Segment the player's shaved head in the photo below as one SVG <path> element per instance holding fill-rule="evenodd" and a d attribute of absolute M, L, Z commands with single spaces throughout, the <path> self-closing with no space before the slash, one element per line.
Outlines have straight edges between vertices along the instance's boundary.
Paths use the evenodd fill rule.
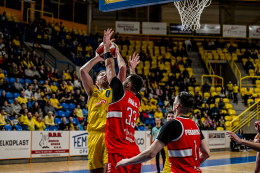
<path fill-rule="evenodd" d="M 128 76 L 126 80 L 123 84 L 125 90 L 129 90 L 135 93 L 138 93 L 141 89 L 143 87 L 143 83 L 144 83 L 142 78 L 138 75 L 134 74 L 130 74 L 132 75 Z"/>

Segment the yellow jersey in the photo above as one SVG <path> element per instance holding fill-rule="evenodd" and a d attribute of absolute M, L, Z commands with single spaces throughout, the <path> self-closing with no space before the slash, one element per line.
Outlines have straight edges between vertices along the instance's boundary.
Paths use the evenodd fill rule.
<path fill-rule="evenodd" d="M 230 91 L 234 90 L 233 89 L 233 84 L 227 84 L 227 89 Z"/>
<path fill-rule="evenodd" d="M 163 118 L 163 113 L 161 112 L 156 111 L 154 114 L 154 118 L 158 118 L 157 117 L 161 119 Z"/>
<path fill-rule="evenodd" d="M 26 119 L 24 122 L 25 125 L 27 125 L 27 129 L 31 131 L 34 131 L 35 129 L 35 120 L 34 119 L 28 120 L 30 119 Z"/>
<path fill-rule="evenodd" d="M 54 108 L 59 108 L 59 103 L 58 99 L 54 98 L 56 99 L 51 98 L 50 101 L 53 105 Z"/>
<path fill-rule="evenodd" d="M 234 86 L 233 89 L 233 93 L 238 93 L 238 86 Z"/>
<path fill-rule="evenodd" d="M 58 89 L 58 87 L 54 85 L 50 85 L 52 86 L 50 88 L 53 93 L 57 93 L 56 92 Z"/>
<path fill-rule="evenodd" d="M 24 104 L 22 103 L 27 104 L 28 101 L 27 98 L 19 96 L 18 99 L 19 104 Z"/>
<path fill-rule="evenodd" d="M 109 104 L 112 102 L 112 88 L 105 90 L 106 89 L 100 90 L 99 91 L 97 87 L 95 87 L 88 103 L 89 114 L 88 115 L 88 123 L 87 130 L 91 135 L 91 132 L 98 132 L 105 133 L 106 127 L 106 121 L 108 109 Z"/>
<path fill-rule="evenodd" d="M 166 157 L 164 166 L 163 171 L 163 173 L 171 173 L 171 169 L 169 161 L 169 156 L 167 146 L 165 146 L 164 149 L 165 153 L 165 157 Z"/>
<path fill-rule="evenodd" d="M 37 128 L 37 131 L 44 131 L 44 130 L 46 127 L 44 123 L 45 122 L 40 122 L 36 121 L 35 124 Z"/>

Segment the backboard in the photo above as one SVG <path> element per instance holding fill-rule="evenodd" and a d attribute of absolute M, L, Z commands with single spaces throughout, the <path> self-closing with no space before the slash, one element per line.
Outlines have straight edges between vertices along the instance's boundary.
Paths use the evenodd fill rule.
<path fill-rule="evenodd" d="M 114 11 L 124 9 L 137 7 L 153 5 L 166 3 L 170 3 L 178 0 L 99 0 L 99 7 L 100 11 L 106 12 L 110 11 Z"/>

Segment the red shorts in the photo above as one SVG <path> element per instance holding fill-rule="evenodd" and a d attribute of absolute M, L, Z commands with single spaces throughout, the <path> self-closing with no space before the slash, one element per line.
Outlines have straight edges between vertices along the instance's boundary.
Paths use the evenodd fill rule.
<path fill-rule="evenodd" d="M 115 168 L 117 163 L 118 162 L 122 160 L 122 159 L 131 158 L 137 155 L 138 154 L 126 153 L 108 153 L 108 160 L 107 169 L 107 173 L 141 173 L 141 169 L 142 165 L 140 162 L 140 164 L 136 164 L 130 165 L 124 167 L 120 167 L 117 169 Z"/>

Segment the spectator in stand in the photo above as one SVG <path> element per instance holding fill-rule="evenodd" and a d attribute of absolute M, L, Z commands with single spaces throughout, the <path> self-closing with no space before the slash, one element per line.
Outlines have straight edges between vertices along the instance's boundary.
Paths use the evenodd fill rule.
<path fill-rule="evenodd" d="M 157 81 L 155 81 L 152 83 L 152 87 L 154 90 L 158 89 L 158 86 Z"/>
<path fill-rule="evenodd" d="M 74 79 L 74 88 L 76 89 L 80 89 L 81 87 L 81 80 L 80 79 L 76 79 L 75 81 Z"/>
<path fill-rule="evenodd" d="M 233 85 L 230 80 L 229 83 L 227 85 L 228 95 L 228 99 L 233 99 L 232 96 L 233 89 Z"/>
<path fill-rule="evenodd" d="M 71 81 L 68 81 L 67 87 L 68 91 L 69 92 L 74 91 L 74 89 Z"/>
<path fill-rule="evenodd" d="M 244 58 L 248 58 L 252 55 L 251 54 L 249 50 L 250 49 L 246 49 L 246 51 L 245 51 L 243 56 Z"/>
<path fill-rule="evenodd" d="M 45 116 L 44 121 L 45 125 L 49 127 L 51 126 L 55 126 L 56 124 L 54 122 L 54 118 L 53 113 L 54 112 L 50 111 L 49 110 L 48 115 Z"/>
<path fill-rule="evenodd" d="M 71 98 L 70 93 L 69 93 L 67 88 L 65 88 L 65 90 L 63 94 L 62 99 L 59 101 L 63 103 L 68 103 L 68 105 L 71 101 Z"/>
<path fill-rule="evenodd" d="M 28 53 L 25 59 L 24 59 L 22 63 L 24 67 L 25 66 L 29 66 L 29 68 L 32 68 L 34 65 L 32 61 L 30 60 L 29 55 Z"/>
<path fill-rule="evenodd" d="M 197 113 L 195 113 L 192 119 L 197 125 L 199 125 L 199 121 Z"/>
<path fill-rule="evenodd" d="M 225 105 L 224 101 L 223 103 L 223 98 L 220 98 L 220 100 L 218 104 L 219 109 L 224 109 Z"/>
<path fill-rule="evenodd" d="M 15 113 L 14 118 L 11 122 L 11 123 L 13 126 L 20 125 L 22 124 L 19 122 L 18 115 L 16 114 Z"/>
<path fill-rule="evenodd" d="M 52 85 L 50 87 L 52 93 L 56 93 L 58 89 L 57 85 L 56 87 L 56 82 L 52 82 Z"/>
<path fill-rule="evenodd" d="M 31 70 L 32 72 L 32 78 L 35 79 L 40 80 L 41 78 L 40 74 L 39 73 L 36 68 L 36 66 L 33 66 L 33 70 Z"/>
<path fill-rule="evenodd" d="M 11 105 L 12 110 L 15 114 L 19 115 L 20 112 L 22 108 L 20 104 L 19 105 L 18 100 L 19 99 L 15 98 L 13 103 Z"/>
<path fill-rule="evenodd" d="M 248 60 L 245 65 L 246 66 L 244 66 L 246 71 L 248 71 L 253 65 L 254 64 L 250 61 L 249 57 Z"/>
<path fill-rule="evenodd" d="M 25 99 L 26 97 L 28 101 L 31 101 L 33 97 L 33 93 L 31 85 L 29 85 L 27 90 L 25 90 Z"/>
<path fill-rule="evenodd" d="M 18 100 L 19 104 L 23 104 L 21 103 L 27 104 L 28 101 L 26 97 L 25 98 L 25 94 L 23 90 L 22 92 L 21 90 L 20 95 L 18 98 Z"/>
<path fill-rule="evenodd" d="M 123 44 L 124 45 L 130 46 L 130 42 L 128 37 L 126 37 L 126 39 Z"/>
<path fill-rule="evenodd" d="M 61 131 L 68 129 L 69 127 L 69 123 L 68 125 L 66 117 L 64 117 L 62 118 L 62 122 L 59 126 L 59 129 L 57 130 L 63 130 Z"/>
<path fill-rule="evenodd" d="M 0 110 L 1 110 L 0 113 L 0 129 L 2 126 L 3 125 L 7 124 L 6 123 L 5 119 L 6 121 L 5 111 L 2 107 Z"/>
<path fill-rule="evenodd" d="M 18 66 L 18 70 L 19 72 L 17 76 L 21 77 L 25 77 L 24 74 L 24 70 L 23 72 L 22 66 Z"/>
<path fill-rule="evenodd" d="M 186 60 L 185 66 L 187 67 L 191 67 L 192 65 L 192 61 L 189 57 L 189 55 Z"/>
<path fill-rule="evenodd" d="M 82 110 L 79 104 L 78 103 L 76 110 L 76 114 L 79 121 L 83 121 L 83 117 L 84 118 Z"/>
<path fill-rule="evenodd" d="M 213 113 L 209 116 L 213 115 L 211 116 L 216 116 L 218 114 L 219 110 L 218 106 L 217 108 L 217 103 L 215 103 L 215 106 L 211 108 L 211 113 Z"/>
<path fill-rule="evenodd" d="M 166 96 L 164 101 L 164 105 L 167 106 L 168 104 L 169 103 L 170 103 L 168 96 Z"/>
<path fill-rule="evenodd" d="M 83 96 L 79 99 L 81 100 L 77 103 L 80 105 L 81 109 L 84 109 L 86 104 L 85 99 L 85 97 Z"/>
<path fill-rule="evenodd" d="M 84 130 L 84 123 L 85 125 L 84 121 L 80 121 L 80 124 L 78 124 L 79 130 L 82 131 Z"/>
<path fill-rule="evenodd" d="M 77 92 L 74 94 L 74 101 L 75 103 L 79 103 L 80 99 L 82 96 L 80 93 L 80 90 L 79 89 L 75 91 Z"/>
<path fill-rule="evenodd" d="M 230 44 L 230 48 L 229 46 L 228 51 L 232 54 L 236 52 L 236 48 L 232 45 L 234 44 Z"/>
<path fill-rule="evenodd" d="M 189 51 L 191 50 L 192 45 L 190 39 L 187 38 L 184 42 L 186 50 Z"/>
<path fill-rule="evenodd" d="M 91 45 L 89 43 L 85 48 L 86 53 L 87 52 L 90 52 L 92 54 L 93 53 L 93 49 Z"/>
<path fill-rule="evenodd" d="M 19 84 L 19 78 L 16 78 L 16 82 L 13 84 L 13 88 L 14 92 L 19 92 L 23 90 L 23 86 L 22 86 L 20 82 Z"/>
<path fill-rule="evenodd" d="M 246 107 L 247 105 L 247 100 L 251 97 L 253 93 L 252 94 L 253 89 L 252 91 L 248 86 L 245 92 L 244 99 L 244 103 Z"/>
<path fill-rule="evenodd" d="M 44 68 L 45 67 L 41 66 L 39 72 L 41 80 L 45 80 L 46 78 L 46 74 L 44 70 Z"/>
<path fill-rule="evenodd" d="M 163 114 L 160 108 L 161 107 L 158 107 L 154 114 L 154 118 L 158 118 L 162 119 L 163 118 Z"/>
<path fill-rule="evenodd" d="M 202 126 L 203 124 L 202 129 L 205 130 L 210 130 L 211 124 L 212 123 L 210 117 L 206 114 L 204 114 L 204 118 L 205 118 L 204 122 L 202 122 Z"/>
<path fill-rule="evenodd" d="M 203 93 L 208 92 L 210 92 L 210 84 L 209 86 L 208 82 L 207 80 L 203 86 Z"/>
<path fill-rule="evenodd" d="M 17 35 L 15 39 L 13 39 L 14 50 L 15 49 L 17 50 L 20 49 L 20 45 L 21 47 L 20 43 L 19 38 Z"/>
<path fill-rule="evenodd" d="M 17 66 L 13 61 L 12 66 L 9 70 L 10 77 L 17 77 L 19 73 Z"/>
<path fill-rule="evenodd" d="M 73 130 L 71 131 L 74 131 L 74 127 L 73 118 L 71 117 L 69 117 L 69 128 Z"/>
<path fill-rule="evenodd" d="M 218 121 L 218 127 L 223 127 L 225 131 L 225 121 L 223 116 L 222 115 Z"/>
<path fill-rule="evenodd" d="M 9 106 L 7 101 L 4 101 L 4 105 L 2 106 L 3 110 L 4 108 L 7 115 L 6 116 L 10 118 L 11 118 L 12 115 L 13 117 L 12 109 L 10 105 Z"/>
<path fill-rule="evenodd" d="M 226 96 L 226 91 L 225 87 L 222 87 L 222 88 L 219 95 L 221 99 L 222 98 L 225 98 Z"/>
<path fill-rule="evenodd" d="M 169 102 L 168 105 L 166 107 L 166 111 L 167 113 L 173 111 L 172 107 Z"/>
<path fill-rule="evenodd" d="M 156 89 L 156 94 L 159 96 L 157 97 L 162 97 L 163 95 L 163 89 L 162 91 L 161 86 L 158 87 L 160 88 Z"/>
<path fill-rule="evenodd" d="M 237 103 L 238 105 L 238 100 L 237 96 L 238 92 L 238 86 L 235 84 L 234 83 L 233 89 L 234 103 Z"/>
<path fill-rule="evenodd" d="M 255 51 L 255 49 L 252 49 L 250 57 L 254 59 L 258 59 L 258 55 L 257 54 Z"/>
<path fill-rule="evenodd" d="M 198 98 L 197 96 L 197 99 L 194 106 L 194 109 L 202 109 L 202 103 L 199 96 Z"/>
<path fill-rule="evenodd" d="M 40 113 L 41 110 L 37 101 L 29 108 L 29 110 L 32 114 L 39 113 Z"/>
<path fill-rule="evenodd" d="M 50 101 L 55 109 L 56 111 L 61 110 L 62 110 L 62 105 L 61 107 L 59 101 L 56 97 L 56 94 L 54 93 L 52 93 L 52 99 L 51 97 Z"/>
<path fill-rule="evenodd" d="M 23 124 L 28 118 L 28 110 L 29 109 L 25 108 L 21 110 L 21 115 L 20 120 Z M 25 105 L 24 103 L 23 105 Z"/>
<path fill-rule="evenodd" d="M 25 122 L 23 122 L 26 127 L 25 126 L 25 130 L 34 131 L 35 129 L 35 119 L 32 118 L 32 113 L 30 112 L 28 112 L 28 118 L 23 121 Z"/>
<path fill-rule="evenodd" d="M 211 111 L 208 104 L 205 104 L 205 107 L 201 109 L 201 113 L 203 114 L 206 113 L 208 115 L 212 115 Z"/>
<path fill-rule="evenodd" d="M 55 109 L 50 101 L 48 99 L 47 104 L 44 108 L 44 114 L 46 115 L 50 112 L 52 112 L 55 117 Z"/>
<path fill-rule="evenodd" d="M 72 80 L 72 78 L 70 74 L 69 69 L 67 69 L 65 73 L 64 71 L 64 73 L 66 80 Z"/>
<path fill-rule="evenodd" d="M 208 105 L 216 103 L 215 102 L 215 100 L 213 96 L 212 97 L 212 93 L 210 93 L 210 97 L 208 98 L 207 103 Z"/>
<path fill-rule="evenodd" d="M 34 94 L 35 101 L 39 101 L 37 102 L 42 103 L 43 98 L 42 100 L 42 98 L 41 89 L 38 88 L 36 92 Z"/>
<path fill-rule="evenodd" d="M 41 116 L 36 117 L 37 121 L 35 122 L 36 128 L 37 126 L 37 131 L 44 131 L 46 127 L 44 122 L 43 121 Z"/>

